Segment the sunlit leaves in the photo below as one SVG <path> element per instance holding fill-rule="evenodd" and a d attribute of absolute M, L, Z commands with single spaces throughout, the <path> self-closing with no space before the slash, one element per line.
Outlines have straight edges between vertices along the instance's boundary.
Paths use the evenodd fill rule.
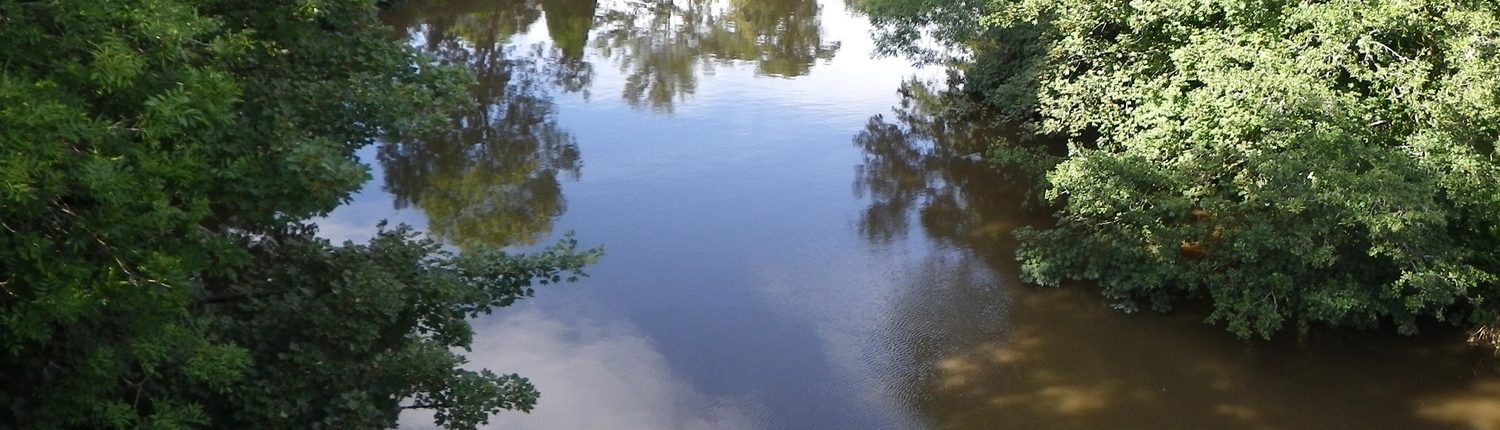
<path fill-rule="evenodd" d="M 980 22 L 986 30 L 957 41 L 980 54 L 968 68 L 969 91 L 1038 134 L 1069 138 L 1067 159 L 1046 167 L 1046 195 L 1059 211 L 1055 228 L 1021 231 L 1023 275 L 1033 281 L 1051 285 L 1070 278 L 1096 280 L 1122 308 L 1133 309 L 1140 300 L 1164 308 L 1173 297 L 1210 297 L 1216 306 L 1211 318 L 1243 336 L 1269 336 L 1289 324 L 1373 327 L 1387 321 L 1409 334 L 1423 317 L 1469 324 L 1496 324 L 1497 234 L 1500 173 L 1494 145 L 1500 133 L 1500 51 L 1495 50 L 1500 10 L 1488 3 L 1445 1 L 1320 2 L 1175 0 L 1082 2 L 1066 0 L 1020 0 L 989 3 Z M 1016 153 L 1002 145 L 997 154 Z"/>

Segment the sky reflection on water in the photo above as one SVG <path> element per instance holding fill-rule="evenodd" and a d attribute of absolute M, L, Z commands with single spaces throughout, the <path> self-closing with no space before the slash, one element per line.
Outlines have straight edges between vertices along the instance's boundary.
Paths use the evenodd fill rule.
<path fill-rule="evenodd" d="M 603 244 L 608 252 L 583 283 L 542 288 L 536 298 L 479 320 L 471 365 L 531 377 L 543 394 L 535 413 L 499 415 L 491 428 L 544 429 L 613 428 L 673 429 L 1140 428 L 1238 428 L 1419 427 L 1500 428 L 1500 385 L 1491 360 L 1452 346 L 1451 332 L 1419 341 L 1376 334 L 1327 333 L 1265 344 L 1238 341 L 1193 313 L 1121 315 L 1087 286 L 1049 290 L 1018 283 L 1011 229 L 1046 220 L 1022 205 L 1026 189 L 973 159 L 993 133 L 954 128 L 933 121 L 922 96 L 940 89 L 903 83 L 936 79 L 941 71 L 913 69 L 902 59 L 873 58 L 868 23 L 839 2 L 727 0 L 623 1 L 567 0 L 410 0 L 406 9 L 387 17 L 402 37 L 439 58 L 477 70 L 479 106 L 454 118 L 454 131 L 361 153 L 376 180 L 320 224 L 325 238 L 363 241 L 381 218 L 412 224 L 459 248 L 481 245 L 533 249 L 574 230 L 584 245 Z M 422 429 L 421 415 L 411 415 L 403 425 Z"/>

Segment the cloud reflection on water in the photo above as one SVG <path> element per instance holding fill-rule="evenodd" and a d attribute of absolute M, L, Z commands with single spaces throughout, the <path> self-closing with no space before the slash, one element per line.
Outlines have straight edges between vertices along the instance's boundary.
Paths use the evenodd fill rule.
<path fill-rule="evenodd" d="M 759 428 L 764 415 L 752 399 L 707 397 L 676 372 L 650 340 L 625 323 L 616 321 L 605 322 L 582 318 L 562 318 L 529 307 L 496 315 L 492 320 L 476 322 L 477 337 L 469 355 L 471 368 L 486 368 L 503 373 L 518 373 L 530 379 L 542 393 L 537 409 L 529 414 L 509 412 L 493 417 L 486 429 L 633 429 L 734 430 Z M 402 416 L 401 428 L 432 429 L 430 414 L 409 413 Z"/>

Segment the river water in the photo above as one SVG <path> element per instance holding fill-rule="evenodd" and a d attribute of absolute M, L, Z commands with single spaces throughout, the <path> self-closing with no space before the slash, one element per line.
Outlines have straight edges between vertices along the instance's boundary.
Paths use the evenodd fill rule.
<path fill-rule="evenodd" d="M 325 237 L 362 241 L 382 218 L 419 226 L 458 249 L 483 245 L 535 249 L 574 231 L 582 244 L 606 246 L 607 254 L 581 283 L 542 288 L 537 297 L 477 321 L 472 366 L 529 376 L 543 393 L 537 411 L 497 416 L 492 428 L 540 429 L 1445 428 L 1500 429 L 1500 379 L 1493 357 L 1462 346 L 1462 333 L 1434 329 L 1418 340 L 1381 333 L 1314 332 L 1269 342 L 1237 340 L 1193 311 L 1120 315 L 1086 284 L 1049 289 L 1018 283 L 1011 229 L 1046 220 L 1025 206 L 1026 187 L 976 161 L 987 133 L 933 121 L 930 90 L 944 72 L 914 68 L 900 58 L 874 58 L 868 21 L 839 1 L 791 0 L 450 0 L 409 2 L 386 17 L 399 36 L 438 59 L 474 70 L 479 104 L 456 118 L 447 134 L 363 151 L 374 178 L 353 201 L 320 222 Z M 428 428 L 422 415 L 404 416 L 403 427 Z"/>

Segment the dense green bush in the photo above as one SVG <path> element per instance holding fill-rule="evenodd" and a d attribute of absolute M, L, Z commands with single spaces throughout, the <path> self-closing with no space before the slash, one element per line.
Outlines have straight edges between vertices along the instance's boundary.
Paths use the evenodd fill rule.
<path fill-rule="evenodd" d="M 530 294 L 533 280 L 558 281 L 596 256 L 564 245 L 533 257 L 480 252 L 455 258 L 401 228 L 383 232 L 368 245 L 335 246 L 316 238 L 305 220 L 329 212 L 369 177 L 352 152 L 379 139 L 399 140 L 443 122 L 444 114 L 465 102 L 463 72 L 435 66 L 386 36 L 370 1 L 0 0 L 0 385 L 0 428 L 350 428 L 391 426 L 402 407 L 435 408 L 441 424 L 468 429 L 498 409 L 529 409 L 536 394 L 522 378 L 461 370 L 462 357 L 450 351 L 471 341 L 465 318 Z"/>
<path fill-rule="evenodd" d="M 1065 279 L 1095 280 L 1119 307 L 1130 311 L 1143 301 L 1162 309 L 1181 296 L 1212 298 L 1212 320 L 1243 336 L 1269 336 L 1288 324 L 1373 327 L 1388 321 L 1405 333 L 1414 332 L 1420 319 L 1433 318 L 1471 326 L 1500 322 L 1496 299 L 1500 257 L 1500 168 L 1495 145 L 1500 132 L 1500 5 L 1473 1 L 1397 1 L 1013 0 L 978 5 L 968 11 L 978 29 L 948 42 L 970 48 L 975 57 L 966 64 L 968 92 L 1037 136 L 1066 139 L 1068 151 L 1053 162 L 1035 166 L 1045 172 L 1044 194 L 1056 212 L 1056 226 L 1019 230 L 1025 279 L 1052 286 Z M 1009 141 L 996 146 L 993 155 L 1002 160 L 1037 160 L 1034 148 Z M 897 34 L 945 22 L 919 19 Z M 867 0 L 871 4 L 912 4 L 916 0 Z"/>

